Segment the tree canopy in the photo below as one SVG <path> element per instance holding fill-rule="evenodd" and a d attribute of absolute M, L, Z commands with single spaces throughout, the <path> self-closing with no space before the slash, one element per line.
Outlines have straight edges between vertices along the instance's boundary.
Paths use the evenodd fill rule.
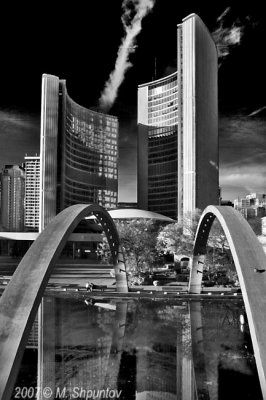
<path fill-rule="evenodd" d="M 128 265 L 130 267 L 138 271 L 142 271 L 152 266 L 156 260 L 157 257 L 156 250 L 157 227 L 152 220 L 142 219 L 133 219 L 133 220 L 124 222 L 124 221 L 116 223 L 121 243 L 124 249 Z"/>
<path fill-rule="evenodd" d="M 140 273 L 151 270 L 153 267 L 158 266 L 164 262 L 165 258 L 161 256 L 169 254 L 176 256 L 180 255 L 192 257 L 195 236 L 200 218 L 201 214 L 200 210 L 196 209 L 195 213 L 185 216 L 182 221 L 161 226 L 152 220 L 147 219 L 117 220 L 115 222 L 119 235 L 121 244 L 124 250 L 128 272 L 136 273 Z M 211 270 L 214 266 L 233 265 L 231 254 L 226 238 L 219 221 L 215 220 L 211 229 L 207 246 L 206 268 Z M 108 260 L 110 253 L 106 237 L 100 249 L 103 259 Z"/>
<path fill-rule="evenodd" d="M 119 234 L 120 242 L 124 250 L 126 259 L 127 267 L 129 271 L 139 272 L 147 270 L 158 262 L 158 255 L 156 247 L 156 243 L 158 228 L 157 224 L 153 221 L 148 219 L 133 219 L 128 221 L 120 220 L 116 220 L 115 223 Z M 109 247 L 106 238 L 104 238 L 101 252 L 103 257 L 106 259 L 109 255 Z"/>
<path fill-rule="evenodd" d="M 196 209 L 194 213 L 186 214 L 182 221 L 166 225 L 160 229 L 157 239 L 156 247 L 158 251 L 164 254 L 170 253 L 175 254 L 181 254 L 186 255 L 189 257 L 192 255 L 193 245 L 196 232 L 201 213 L 202 213 L 200 209 Z"/>

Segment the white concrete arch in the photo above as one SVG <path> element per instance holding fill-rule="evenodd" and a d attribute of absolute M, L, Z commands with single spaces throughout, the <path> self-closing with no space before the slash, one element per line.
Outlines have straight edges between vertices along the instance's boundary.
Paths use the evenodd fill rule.
<path fill-rule="evenodd" d="M 198 227 L 195 240 L 191 272 L 189 286 L 189 293 L 199 294 L 201 291 L 201 286 L 203 269 L 206 253 L 206 247 L 209 234 L 212 225 L 215 218 L 219 220 L 228 241 L 237 271 L 247 315 L 256 361 L 262 392 L 265 400 L 266 398 L 266 342 L 265 338 L 266 326 L 266 256 L 260 243 L 250 226 L 240 213 L 229 206 L 208 206 L 203 212 Z"/>
<path fill-rule="evenodd" d="M 74 205 L 64 210 L 53 219 L 35 241 L 22 259 L 0 300 L 0 400 L 6 400 L 10 399 L 19 369 L 21 361 L 31 327 L 35 318 L 40 302 L 51 273 L 53 267 L 58 257 L 66 243 L 69 236 L 82 219 L 90 214 L 95 215 L 105 231 L 113 258 L 117 285 L 117 291 L 124 292 L 128 291 L 127 281 L 124 260 L 122 251 L 119 245 L 119 237 L 114 223 L 111 217 L 105 209 L 95 204 L 81 204 Z"/>

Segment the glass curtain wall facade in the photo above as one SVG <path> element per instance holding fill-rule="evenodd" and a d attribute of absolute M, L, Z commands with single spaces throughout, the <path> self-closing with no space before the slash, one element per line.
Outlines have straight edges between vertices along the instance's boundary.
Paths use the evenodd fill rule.
<path fill-rule="evenodd" d="M 218 133 L 217 78 L 217 53 L 215 45 L 209 32 L 200 18 L 194 14 L 190 14 L 177 28 L 177 72 L 161 79 L 138 86 L 138 204 L 139 208 L 157 212 L 172 218 L 182 220 L 183 216 L 194 212 L 196 208 L 204 209 L 208 204 L 218 204 Z"/>
<path fill-rule="evenodd" d="M 177 201 L 177 118 L 177 100 L 178 96 L 177 81 L 177 72 L 170 76 L 144 85 L 139 86 L 139 103 L 147 101 L 147 125 L 144 120 L 139 126 L 138 149 L 138 163 L 139 167 L 138 182 L 143 184 L 138 186 L 138 191 L 139 207 L 157 212 L 172 218 L 176 219 Z M 147 183 L 143 178 L 142 172 L 146 167 Z M 147 194 L 146 198 L 144 198 L 143 186 L 146 186 Z M 146 150 L 141 156 L 141 153 L 144 145 Z"/>
<path fill-rule="evenodd" d="M 43 88 L 41 140 L 41 196 L 42 200 L 40 224 L 43 229 L 54 215 L 70 205 L 81 203 L 96 203 L 106 208 L 115 208 L 117 204 L 118 182 L 118 117 L 108 115 L 84 108 L 73 101 L 67 93 L 66 82 L 50 75 L 43 75 Z M 47 185 L 49 190 L 44 190 Z M 53 110 L 50 109 L 53 103 Z"/>

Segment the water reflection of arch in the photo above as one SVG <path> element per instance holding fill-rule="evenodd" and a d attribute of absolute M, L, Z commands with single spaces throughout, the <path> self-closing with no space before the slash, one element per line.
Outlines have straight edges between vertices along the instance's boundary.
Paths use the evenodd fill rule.
<path fill-rule="evenodd" d="M 195 399 L 202 398 L 206 399 L 231 398 L 252 398 L 261 399 L 260 383 L 254 367 L 255 361 L 252 356 L 253 352 L 249 330 L 247 324 L 241 325 L 240 317 L 244 307 L 243 301 L 240 297 L 233 301 L 224 297 L 220 300 L 212 300 L 208 295 L 208 299 L 203 299 L 196 298 L 188 303 L 192 365 L 193 382 L 196 388 L 197 395 Z"/>
<path fill-rule="evenodd" d="M 94 214 L 101 224 L 107 237 L 110 247 L 114 262 L 117 287 L 117 291 L 124 292 L 128 291 L 125 267 L 122 250 L 119 245 L 119 237 L 113 221 L 109 214 L 102 207 L 93 204 L 89 205 L 81 204 L 72 206 L 64 210 L 53 219 L 32 245 L 21 261 L 9 284 L 2 295 L 0 302 L 0 399 L 6 400 L 10 398 L 19 368 L 26 342 L 45 288 L 47 284 L 53 267 L 58 257 L 65 245 L 69 236 L 81 220 L 90 214 Z"/>
<path fill-rule="evenodd" d="M 118 389 L 118 378 L 127 318 L 127 302 L 123 301 L 111 302 L 114 308 L 106 310 L 100 306 L 112 305 L 106 300 L 98 300 L 95 305 L 85 304 L 76 299 L 70 299 L 59 296 L 44 296 L 39 309 L 39 323 L 38 374 L 39 400 L 45 400 L 44 387 L 50 387 L 53 393 L 66 391 L 64 398 L 75 388 L 105 389 L 107 388 Z"/>
<path fill-rule="evenodd" d="M 237 271 L 245 305 L 256 361 L 262 391 L 266 400 L 266 344 L 265 340 L 266 318 L 265 312 L 266 302 L 266 273 L 256 273 L 254 269 L 263 270 L 266 268 L 266 256 L 256 236 L 247 222 L 239 213 L 231 207 L 222 206 L 208 206 L 204 211 L 200 220 L 197 231 L 195 240 L 192 265 L 189 286 L 189 292 L 197 294 L 201 292 L 202 273 L 206 254 L 206 247 L 209 234 L 212 225 L 215 218 L 218 219 L 223 229 L 229 244 Z"/>

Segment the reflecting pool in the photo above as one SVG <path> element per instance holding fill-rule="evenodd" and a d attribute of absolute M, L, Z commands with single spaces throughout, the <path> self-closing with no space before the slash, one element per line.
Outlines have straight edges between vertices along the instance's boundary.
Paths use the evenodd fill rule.
<path fill-rule="evenodd" d="M 99 298 L 99 299 L 62 295 L 45 295 L 30 336 L 15 389 L 13 398 L 22 398 L 21 388 L 37 388 L 33 394 L 40 399 L 55 398 L 68 399 L 101 398 L 149 400 L 192 400 L 207 399 L 214 400 L 247 399 L 258 400 L 262 398 L 244 306 L 241 299 L 220 300 L 210 299 L 195 301 L 148 299 L 132 299 L 128 300 Z M 25 398 L 31 398 L 32 391 L 24 389 Z"/>

